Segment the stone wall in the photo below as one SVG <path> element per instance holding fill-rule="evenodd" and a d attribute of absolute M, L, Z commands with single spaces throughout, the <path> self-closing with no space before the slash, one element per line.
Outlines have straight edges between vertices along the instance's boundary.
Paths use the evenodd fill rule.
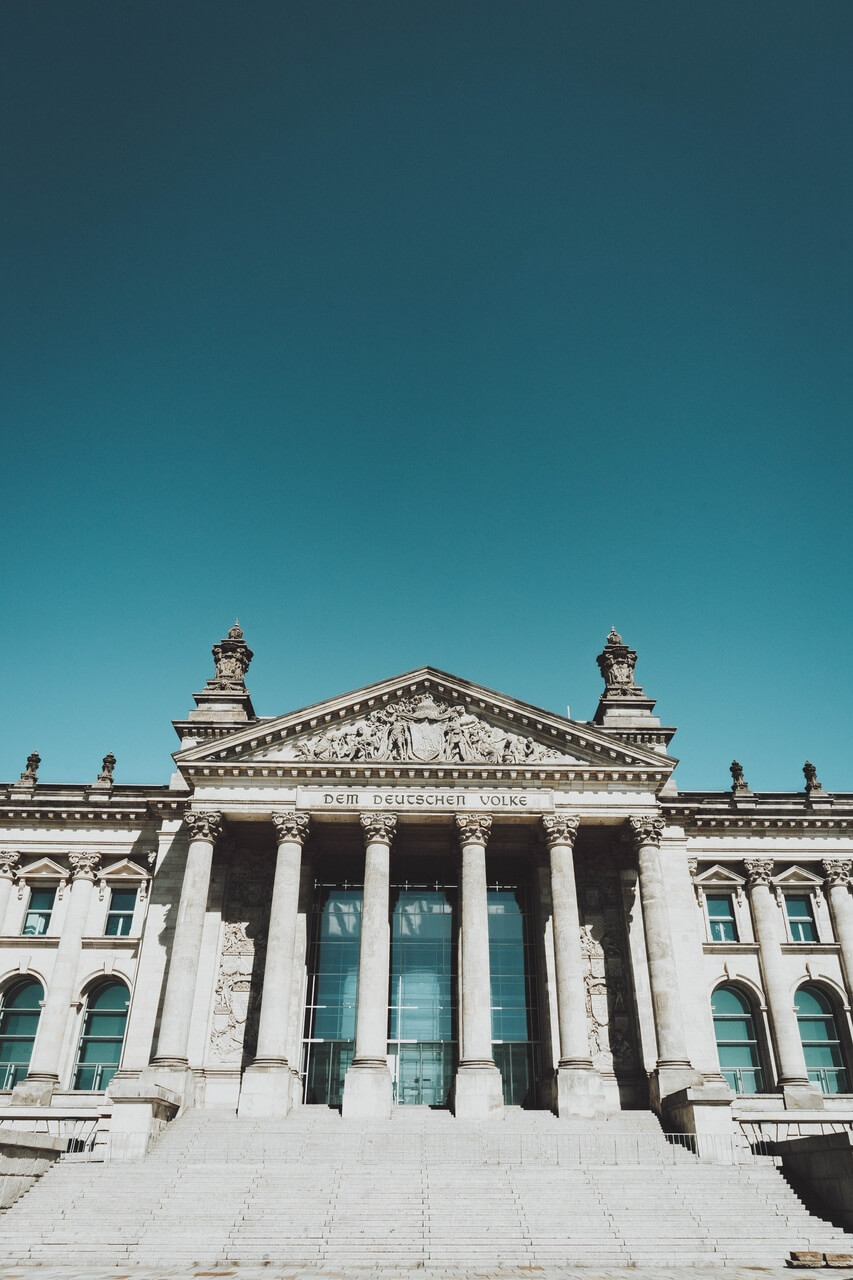
<path fill-rule="evenodd" d="M 848 1132 L 830 1133 L 778 1142 L 774 1149 L 782 1158 L 783 1169 L 796 1189 L 813 1196 L 825 1206 L 837 1223 L 853 1231 L 853 1133 Z"/>
<path fill-rule="evenodd" d="M 67 1146 L 67 1140 L 43 1134 L 33 1133 L 26 1134 L 0 1125 L 0 1209 L 7 1208 L 32 1187 L 35 1182 L 59 1157 Z"/>

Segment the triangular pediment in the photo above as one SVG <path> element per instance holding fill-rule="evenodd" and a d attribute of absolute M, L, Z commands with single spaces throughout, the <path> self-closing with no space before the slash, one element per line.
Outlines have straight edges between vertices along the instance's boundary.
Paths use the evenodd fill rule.
<path fill-rule="evenodd" d="M 823 878 L 799 866 L 793 866 L 773 877 L 773 883 L 780 888 L 794 888 L 801 887 L 811 889 L 823 885 Z"/>
<path fill-rule="evenodd" d="M 125 857 L 119 861 L 103 866 L 99 873 L 99 879 L 106 881 L 118 881 L 139 883 L 141 881 L 146 881 L 150 878 L 149 873 Z"/>
<path fill-rule="evenodd" d="M 203 764 L 222 766 L 289 766 L 306 769 L 340 765 L 355 768 L 377 764 L 431 767 L 553 767 L 644 770 L 667 775 L 676 761 L 644 748 L 624 745 L 599 728 L 570 720 L 427 667 L 415 671 L 274 719 L 257 721 L 240 731 L 179 752 L 174 758 L 186 773 Z"/>
<path fill-rule="evenodd" d="M 18 872 L 18 877 L 23 880 L 29 881 L 33 879 L 68 880 L 70 876 L 70 871 L 47 857 L 42 857 L 36 861 L 20 868 Z"/>
<path fill-rule="evenodd" d="M 719 864 L 716 864 L 694 877 L 694 884 L 703 887 L 726 887 L 734 889 L 740 888 L 746 883 L 745 878 L 730 869 Z"/>

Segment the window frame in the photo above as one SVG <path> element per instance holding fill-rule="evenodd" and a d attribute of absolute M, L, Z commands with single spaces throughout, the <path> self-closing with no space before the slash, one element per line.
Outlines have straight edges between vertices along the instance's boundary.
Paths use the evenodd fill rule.
<path fill-rule="evenodd" d="M 108 901 L 103 933 L 103 937 L 118 937 L 125 938 L 133 935 L 136 912 L 140 899 L 138 883 L 130 884 L 126 882 L 107 882 L 107 889 L 110 896 Z M 112 906 L 113 898 L 116 892 L 123 893 L 133 893 L 133 904 L 129 911 L 114 911 Z M 114 932 L 110 932 L 110 924 L 112 920 L 122 921 L 127 920 L 127 928 L 124 932 L 119 928 Z"/>
<path fill-rule="evenodd" d="M 40 1020 L 45 998 L 45 986 L 41 979 L 29 973 L 21 975 L 7 985 L 0 998 L 0 1046 L 5 1041 L 21 1042 L 31 1041 L 30 1053 L 26 1063 L 7 1062 L 5 1071 L 0 1077 L 0 1091 L 11 1091 L 19 1081 L 25 1078 L 28 1072 L 40 1024 Z M 8 1004 L 9 996 L 29 984 L 41 990 L 37 1013 L 34 1005 L 14 1012 L 29 1014 L 36 1013 L 35 1029 L 32 1037 L 9 1033 L 5 1030 L 7 1012 L 11 1012 Z M 15 1071 L 21 1067 L 20 1073 Z"/>
<path fill-rule="evenodd" d="M 822 941 L 818 924 L 818 918 L 816 896 L 813 890 L 805 886 L 781 887 L 782 913 L 784 918 L 787 940 L 789 944 L 799 946 L 819 945 Z M 807 904 L 809 912 L 808 918 L 803 917 L 801 921 L 790 917 L 788 910 L 788 902 L 795 899 L 802 900 Z M 814 936 L 810 938 L 795 937 L 795 925 L 802 923 L 809 923 Z"/>
<path fill-rule="evenodd" d="M 29 898 L 21 926 L 20 937 L 42 937 L 49 936 L 51 931 L 50 927 L 54 917 L 59 893 L 59 884 L 40 883 L 28 883 Z M 42 908 L 32 908 L 32 901 L 35 894 L 49 892 L 53 895 L 50 907 L 46 910 Z M 44 929 L 27 929 L 31 914 L 34 917 L 46 917 Z"/>
<path fill-rule="evenodd" d="M 741 941 L 738 915 L 734 892 L 720 888 L 710 886 L 703 889 L 704 909 L 708 940 L 713 943 L 720 944 L 737 944 Z M 728 901 L 730 914 L 725 917 L 716 917 L 711 914 L 709 907 L 710 899 L 724 899 Z M 734 934 L 733 938 L 719 938 L 714 936 L 714 925 L 730 922 Z"/>
<path fill-rule="evenodd" d="M 723 1041 L 725 1045 L 749 1045 L 754 1047 L 756 1066 L 749 1069 L 755 1073 L 759 1087 L 751 1091 L 741 1091 L 733 1086 L 733 1091 L 737 1097 L 753 1097 L 767 1092 L 770 1077 L 767 1067 L 769 1060 L 763 1037 L 763 1021 L 752 992 L 736 981 L 724 981 L 718 983 L 711 992 L 710 1008 L 718 1059 L 720 1061 L 720 1039 L 718 1035 L 718 1021 L 729 1020 L 733 1021 L 740 1020 L 733 1015 L 714 1014 L 714 998 L 718 991 L 730 991 L 745 1001 L 747 1009 L 742 1018 L 749 1018 L 752 1026 L 752 1039 Z M 726 1073 L 740 1075 L 742 1068 L 728 1069 L 720 1062 L 720 1070 L 729 1083 Z"/>
<path fill-rule="evenodd" d="M 851 1054 L 846 1020 L 840 1016 L 839 1000 L 822 982 L 812 980 L 800 983 L 794 994 L 794 1011 L 809 1080 L 820 1087 L 823 1096 L 835 1096 L 849 1094 L 853 1089 L 851 1082 Z M 839 1062 L 839 1067 L 808 1067 L 807 1047 L 831 1046 L 837 1046 Z M 807 1041 L 803 1034 L 803 1023 L 817 1022 L 829 1017 L 833 1020 L 835 1039 L 811 1038 Z M 828 1012 L 819 1015 L 801 1014 L 797 1008 L 797 998 L 804 991 L 818 998 L 817 1003 L 823 1000 L 828 1006 Z M 827 1081 L 826 1071 L 832 1071 L 836 1079 L 843 1077 L 843 1087 L 825 1091 L 823 1084 Z M 823 1076 L 824 1080 L 812 1080 L 813 1075 Z"/>
<path fill-rule="evenodd" d="M 84 994 L 70 1084 L 70 1091 L 84 1093 L 104 1093 L 120 1066 L 127 1034 L 131 997 L 131 988 L 125 976 L 114 975 L 94 982 Z M 117 1012 L 113 1010 L 100 1011 L 92 1008 L 92 998 L 112 986 L 124 987 L 126 995 L 124 1010 L 124 1021 L 117 1063 L 88 1063 L 81 1061 L 83 1050 L 90 1043 L 115 1043 L 118 1037 L 87 1034 L 87 1028 L 91 1014 Z M 88 1088 L 81 1087 L 78 1082 L 81 1071 L 94 1068 L 93 1085 Z M 101 1083 L 104 1070 L 111 1071 L 106 1084 Z"/>

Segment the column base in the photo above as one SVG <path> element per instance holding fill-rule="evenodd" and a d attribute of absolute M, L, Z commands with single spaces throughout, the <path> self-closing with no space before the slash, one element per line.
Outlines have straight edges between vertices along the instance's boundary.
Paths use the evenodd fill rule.
<path fill-rule="evenodd" d="M 781 1089 L 786 1110 L 823 1110 L 825 1105 L 822 1092 L 818 1086 L 808 1081 L 798 1081 L 789 1083 L 781 1082 Z"/>
<path fill-rule="evenodd" d="M 342 1113 L 345 1118 L 389 1119 L 391 1115 L 393 1094 L 390 1071 L 386 1063 L 361 1065 L 354 1062 L 346 1072 L 343 1094 Z"/>
<path fill-rule="evenodd" d="M 588 1118 L 602 1114 L 608 1109 L 600 1075 L 590 1066 L 559 1066 L 554 1079 L 554 1101 L 556 1113 L 559 1117 L 579 1117 Z"/>
<path fill-rule="evenodd" d="M 666 1097 L 663 1103 L 661 1117 L 665 1128 L 673 1132 L 697 1135 L 695 1150 L 699 1155 L 710 1154 L 719 1160 L 734 1159 L 735 1147 L 729 1140 L 739 1132 L 732 1115 L 733 1092 L 724 1079 L 706 1079 L 700 1084 L 689 1086 Z M 714 1142 L 720 1134 L 725 1141 Z"/>
<path fill-rule="evenodd" d="M 652 1108 L 662 1119 L 666 1100 L 669 1096 L 689 1088 L 702 1085 L 703 1081 L 702 1075 L 692 1067 L 689 1061 L 663 1061 L 659 1060 L 655 1069 L 649 1076 L 649 1100 Z"/>
<path fill-rule="evenodd" d="M 472 1065 L 461 1064 L 455 1076 L 453 1112 L 458 1119 L 481 1119 L 501 1114 L 503 1110 L 503 1094 L 501 1074 L 495 1065 L 487 1063 Z"/>
<path fill-rule="evenodd" d="M 267 1063 L 256 1061 L 246 1068 L 243 1074 L 237 1112 L 239 1117 L 249 1117 L 284 1118 L 291 1109 L 291 1094 L 293 1078 L 288 1064 L 280 1062 Z"/>
<path fill-rule="evenodd" d="M 54 1092 L 59 1088 L 58 1077 L 36 1078 L 27 1077 L 16 1085 L 13 1090 L 10 1101 L 12 1106 L 50 1106 Z"/>
<path fill-rule="evenodd" d="M 186 1062 L 162 1060 L 153 1062 L 139 1074 L 138 1084 L 141 1089 L 155 1093 L 159 1089 L 165 1089 L 169 1096 L 177 1098 L 182 1110 L 195 1104 L 193 1076 Z"/>

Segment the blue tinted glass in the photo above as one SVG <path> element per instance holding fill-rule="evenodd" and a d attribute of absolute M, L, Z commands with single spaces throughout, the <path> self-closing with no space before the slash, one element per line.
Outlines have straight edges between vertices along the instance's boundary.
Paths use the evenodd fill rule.
<path fill-rule="evenodd" d="M 733 915 L 732 906 L 732 899 L 726 895 L 708 895 L 706 899 L 707 902 L 708 912 L 711 917 L 730 917 Z"/>
<path fill-rule="evenodd" d="M 811 913 L 809 901 L 805 896 L 798 896 L 786 895 L 785 898 L 787 908 L 787 912 L 789 919 L 811 919 Z"/>

